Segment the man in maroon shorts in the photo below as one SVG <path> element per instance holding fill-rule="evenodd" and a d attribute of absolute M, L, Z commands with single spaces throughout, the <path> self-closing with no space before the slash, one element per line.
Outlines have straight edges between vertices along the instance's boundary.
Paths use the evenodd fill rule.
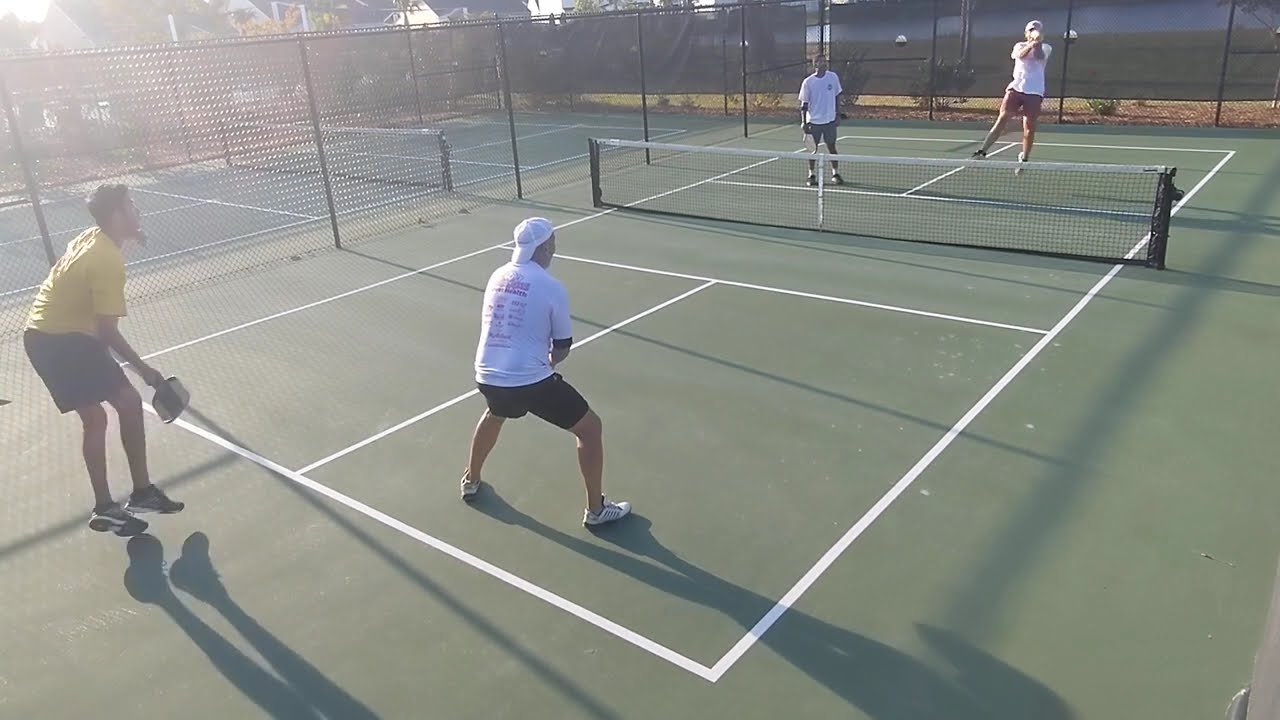
<path fill-rule="evenodd" d="M 1015 115 L 1021 114 L 1023 118 L 1022 148 L 1019 157 L 1019 162 L 1025 162 L 1029 158 L 1034 139 L 1035 130 L 1046 88 L 1046 67 L 1053 48 L 1041 40 L 1043 27 L 1041 21 L 1033 20 L 1027 24 L 1024 31 L 1025 40 L 1014 45 L 1011 55 L 1014 62 L 1012 81 L 1007 88 L 998 117 L 980 149 L 972 155 L 976 158 L 986 157 L 989 149 L 1003 133 L 1008 120 Z"/>

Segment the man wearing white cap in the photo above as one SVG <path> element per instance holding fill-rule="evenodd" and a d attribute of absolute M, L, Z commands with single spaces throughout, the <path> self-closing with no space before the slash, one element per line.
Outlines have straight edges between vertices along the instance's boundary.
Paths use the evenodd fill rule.
<path fill-rule="evenodd" d="M 1014 62 L 1011 82 L 1008 86 L 996 121 L 980 149 L 973 154 L 977 158 L 986 157 L 988 150 L 1003 132 L 1010 117 L 1019 113 L 1023 115 L 1023 128 L 1022 149 L 1018 160 L 1023 163 L 1029 158 L 1034 139 L 1035 130 L 1043 99 L 1046 93 L 1046 66 L 1053 48 L 1041 40 L 1043 25 L 1039 20 L 1031 20 L 1024 29 L 1025 40 L 1014 45 L 1011 55 Z"/>
<path fill-rule="evenodd" d="M 630 513 L 629 503 L 607 501 L 602 492 L 603 450 L 601 420 L 578 391 L 554 370 L 569 354 L 572 343 L 572 326 L 567 292 L 563 284 L 547 271 L 555 252 L 554 226 L 547 219 L 536 217 L 523 220 L 514 230 L 515 245 L 511 260 L 492 273 L 484 295 L 480 338 L 475 358 L 475 380 L 487 404 L 472 438 L 468 463 L 461 482 L 462 499 L 471 500 L 480 489 L 482 464 L 495 446 L 504 422 L 530 413 L 577 436 L 578 460 L 586 488 L 587 502 L 583 520 L 585 525 L 599 525 L 617 520 Z"/>

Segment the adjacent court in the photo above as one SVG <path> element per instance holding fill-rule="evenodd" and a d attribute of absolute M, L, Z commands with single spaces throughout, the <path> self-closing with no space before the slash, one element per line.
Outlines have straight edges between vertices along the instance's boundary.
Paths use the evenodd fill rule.
<path fill-rule="evenodd" d="M 152 521 L 151 535 L 126 541 L 85 532 L 82 469 L 70 443 L 75 421 L 52 416 L 6 440 L 17 486 L 0 539 L 7 649 L 0 666 L 0 708 L 18 718 L 100 712 L 97 697 L 145 718 L 190 714 L 251 717 L 815 717 L 915 719 L 1215 717 L 1248 672 L 1274 564 L 1277 464 L 1267 449 L 1277 417 L 1270 356 L 1280 256 L 1273 245 L 1280 167 L 1273 140 L 1243 133 L 1041 131 L 1036 162 L 1176 168 L 1165 270 L 1113 264 L 1151 232 L 1155 185 L 1121 199 L 1104 180 L 1034 168 L 1037 197 L 982 195 L 976 188 L 1023 187 L 989 169 L 929 165 L 967 157 L 980 132 L 858 122 L 842 127 L 839 152 L 867 159 L 841 169 L 848 185 L 823 188 L 823 230 L 805 229 L 816 216 L 794 123 L 740 137 L 719 124 L 663 120 L 661 143 L 599 178 L 606 191 L 639 177 L 616 207 L 594 204 L 588 140 L 638 141 L 627 123 L 576 127 L 548 117 L 546 153 L 520 159 L 522 169 L 569 161 L 578 169 L 521 202 L 468 199 L 457 213 L 137 304 L 127 321 L 147 362 L 184 379 L 194 404 L 175 425 L 148 424 L 154 476 L 187 510 Z M 469 436 L 483 405 L 471 380 L 484 280 L 508 256 L 512 226 L 535 213 L 558 224 L 558 255 L 551 269 L 570 289 L 577 344 L 562 369 L 604 418 L 606 495 L 633 503 L 634 515 L 596 532 L 581 527 L 582 491 L 570 436 L 533 418 L 507 424 L 473 506 L 456 496 Z M 191 232 L 158 223 L 152 255 L 219 242 L 228 212 L 268 230 L 328 219 L 302 192 L 255 197 L 174 178 L 137 196 L 147 222 L 183 212 Z M 1095 242 L 1106 262 L 1005 252 L 1052 238 L 1052 243 Z M 464 131 L 449 161 L 479 183 L 485 132 Z M 32 418 L 45 399 L 32 386 L 8 390 Z M 917 158 L 902 175 L 875 175 L 876 158 Z M 50 221 L 70 234 L 84 220 L 74 208 Z M 122 489 L 126 466 L 113 439 L 111 475 Z M 38 243 L 1 250 L 42 262 Z M 1039 201 L 1045 214 L 1007 206 Z M 26 302 L 19 277 L 6 285 Z"/>

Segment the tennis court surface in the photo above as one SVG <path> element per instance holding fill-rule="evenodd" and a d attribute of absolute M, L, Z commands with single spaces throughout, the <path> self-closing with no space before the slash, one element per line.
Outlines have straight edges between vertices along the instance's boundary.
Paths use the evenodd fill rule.
<path fill-rule="evenodd" d="M 1036 197 L 1018 197 L 1012 172 L 945 165 L 970 153 L 980 131 L 855 122 L 842 128 L 841 153 L 919 161 L 841 167 L 845 185 L 823 188 L 822 211 L 798 161 L 799 133 L 792 125 L 729 140 L 725 132 L 685 132 L 651 154 L 622 142 L 600 158 L 597 207 L 583 139 L 579 173 L 520 202 L 469 199 L 455 214 L 136 304 L 124 329 L 150 363 L 187 383 L 193 407 L 173 426 L 148 418 L 152 475 L 187 510 L 152 521 L 150 534 L 129 540 L 90 533 L 75 419 L 57 417 L 32 374 L 2 411 L 37 419 L 5 439 L 14 480 L 0 540 L 5 655 L 0 661 L 0 716 L 74 718 L 103 710 L 140 717 L 680 718 L 697 716 L 916 719 L 1213 718 L 1248 677 L 1274 575 L 1280 466 L 1269 449 L 1279 419 L 1275 379 L 1280 161 L 1272 138 L 1250 133 L 1040 131 L 1036 161 L 1177 168 L 1164 270 L 1114 264 L 1150 234 L 1158 181 L 1027 169 Z M 558 256 L 552 268 L 571 291 L 577 347 L 562 369 L 605 420 L 605 493 L 634 503 L 634 516 L 597 531 L 581 527 L 582 491 L 571 437 L 533 419 L 508 424 L 484 472 L 488 487 L 472 505 L 461 503 L 456 486 L 482 403 L 470 379 L 483 286 L 520 219 L 537 213 L 558 224 Z M 1004 251 L 1069 247 L 1078 237 L 1107 262 Z M 124 493 L 128 470 L 113 433 L 109 448 L 113 486 Z M 169 203 L 227 202 L 193 185 Z M 20 345 L 8 338 L 4 362 L 20 363 Z M 310 216 L 282 199 L 257 205 Z M 636 138 L 594 129 L 597 140 Z"/>

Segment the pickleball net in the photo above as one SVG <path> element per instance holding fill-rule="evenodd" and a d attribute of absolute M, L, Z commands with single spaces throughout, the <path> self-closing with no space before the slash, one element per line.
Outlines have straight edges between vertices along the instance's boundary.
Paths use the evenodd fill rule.
<path fill-rule="evenodd" d="M 1163 267 L 1173 204 L 1182 195 L 1174 185 L 1175 167 L 1041 162 L 816 154 L 724 147 L 694 146 L 612 139 L 591 139 L 590 152 L 593 201 L 599 207 L 908 241 L 932 243 Z M 832 170 L 838 170 L 842 183 L 834 183 Z"/>
<path fill-rule="evenodd" d="M 321 126 L 317 143 L 316 128 L 309 124 L 259 124 L 242 123 L 224 125 L 223 132 L 225 159 L 228 166 L 272 172 L 321 176 L 326 174 L 332 179 L 388 184 L 434 191 L 451 189 L 452 181 L 449 146 L 443 131 L 431 129 L 394 129 L 335 127 Z"/>

